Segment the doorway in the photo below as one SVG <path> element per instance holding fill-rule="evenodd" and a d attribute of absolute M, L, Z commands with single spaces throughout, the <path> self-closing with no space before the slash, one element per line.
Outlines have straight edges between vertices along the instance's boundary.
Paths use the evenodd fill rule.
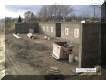
<path fill-rule="evenodd" d="M 61 37 L 61 23 L 56 23 L 56 37 Z"/>

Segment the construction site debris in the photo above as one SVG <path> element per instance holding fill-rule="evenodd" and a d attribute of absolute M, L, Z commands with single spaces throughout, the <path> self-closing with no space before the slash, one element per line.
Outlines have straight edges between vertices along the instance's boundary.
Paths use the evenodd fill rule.
<path fill-rule="evenodd" d="M 51 38 L 50 37 L 45 35 L 44 38 L 46 40 L 50 40 Z"/>
<path fill-rule="evenodd" d="M 27 36 L 29 38 L 31 38 L 33 36 L 32 33 L 28 33 Z"/>
<path fill-rule="evenodd" d="M 6 35 L 6 51 L 7 49 L 6 54 L 6 69 L 12 72 L 6 72 L 10 75 L 11 74 L 19 75 L 23 74 L 28 75 L 26 74 L 31 75 L 35 74 L 38 75 L 52 74 L 56 75 L 60 74 L 67 75 L 71 75 L 69 74 L 73 75 L 74 74 L 70 72 L 70 69 L 77 66 L 76 64 L 74 65 L 68 64 L 68 59 L 67 62 L 64 60 L 60 61 L 62 60 L 57 60 L 50 55 L 51 54 L 53 49 L 53 45 L 54 41 L 59 41 L 59 42 L 61 41 L 56 39 L 44 40 L 44 35 L 34 34 L 32 35 L 37 37 L 37 39 L 35 40 L 29 39 L 27 36 L 27 34 L 20 34 L 18 35 L 22 37 L 22 39 L 18 39 L 14 38 L 11 34 L 8 35 Z M 55 68 L 50 68 L 53 67 Z M 18 68 L 17 66 L 18 64 Z"/>
<path fill-rule="evenodd" d="M 68 59 L 69 55 L 70 53 L 71 55 L 72 47 L 68 46 L 67 43 L 68 42 L 56 42 L 54 43 L 53 44 L 53 52 L 52 56 L 57 59 Z"/>
<path fill-rule="evenodd" d="M 14 33 L 13 32 L 13 36 L 18 39 L 22 38 L 21 37 Z"/>
<path fill-rule="evenodd" d="M 45 36 L 44 35 L 44 39 L 47 39 L 49 37 Z"/>
<path fill-rule="evenodd" d="M 58 68 L 56 67 L 50 67 L 51 69 L 58 70 Z"/>
<path fill-rule="evenodd" d="M 38 37 L 31 33 L 29 33 L 28 32 L 27 37 L 33 39 L 37 39 Z"/>
<path fill-rule="evenodd" d="M 47 72 L 47 74 L 59 74 L 60 72 L 58 68 L 56 67 L 50 67 L 50 68 Z"/>

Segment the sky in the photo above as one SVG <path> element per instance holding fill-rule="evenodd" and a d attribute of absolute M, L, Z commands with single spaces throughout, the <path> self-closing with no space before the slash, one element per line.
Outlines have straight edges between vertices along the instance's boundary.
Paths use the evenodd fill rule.
<path fill-rule="evenodd" d="M 41 7 L 39 6 L 34 6 L 37 5 L 54 5 L 52 4 L 61 5 L 95 5 L 93 4 L 98 5 L 102 5 L 104 1 L 105 0 L 0 0 L 0 18 L 4 18 L 6 16 L 17 17 L 19 14 L 23 16 L 21 17 L 23 17 L 24 12 L 29 9 L 30 10 L 35 12 L 36 14 L 36 11 Z M 22 5 L 24 6 L 19 6 Z M 80 7 L 79 9 L 81 10 Z M 18 5 L 18 9 L 17 7 Z"/>
<path fill-rule="evenodd" d="M 18 17 L 20 15 L 22 17 L 24 17 L 24 13 L 28 11 L 31 11 L 36 15 L 40 9 L 41 9 L 42 5 L 6 5 L 5 7 L 6 9 L 6 13 L 9 13 L 5 16 L 10 17 Z M 71 13 L 72 15 L 81 16 L 86 15 L 93 16 L 93 7 L 88 5 L 72 5 L 71 7 L 73 8 L 73 12 Z M 100 9 L 101 10 L 98 6 L 95 11 L 96 11 L 96 15 L 98 16 L 102 15 L 100 13 Z M 88 14 L 88 12 L 89 12 L 89 13 Z"/>
<path fill-rule="evenodd" d="M 20 15 L 22 17 L 24 17 L 24 13 L 28 11 L 31 11 L 36 15 L 39 10 L 40 10 L 41 6 L 39 5 L 6 5 L 5 8 L 5 12 L 9 14 L 6 14 L 6 17 L 18 17 Z"/>

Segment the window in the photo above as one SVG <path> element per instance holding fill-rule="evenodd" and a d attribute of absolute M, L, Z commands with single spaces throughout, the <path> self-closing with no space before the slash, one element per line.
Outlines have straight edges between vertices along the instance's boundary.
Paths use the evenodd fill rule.
<path fill-rule="evenodd" d="M 65 28 L 65 35 L 69 35 L 69 28 Z"/>
<path fill-rule="evenodd" d="M 79 38 L 79 28 L 75 28 L 74 31 L 74 38 Z"/>
<path fill-rule="evenodd" d="M 53 32 L 53 27 L 51 27 L 51 32 Z"/>

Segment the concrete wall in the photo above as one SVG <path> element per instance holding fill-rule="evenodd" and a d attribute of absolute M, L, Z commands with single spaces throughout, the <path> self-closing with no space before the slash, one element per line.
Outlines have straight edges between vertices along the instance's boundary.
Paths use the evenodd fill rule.
<path fill-rule="evenodd" d="M 106 22 L 106 0 L 101 6 L 101 18 L 102 22 Z"/>
<path fill-rule="evenodd" d="M 52 37 L 56 37 L 56 29 L 55 22 L 39 22 L 40 32 L 47 35 Z"/>
<path fill-rule="evenodd" d="M 100 50 L 100 24 L 98 23 L 86 23 L 82 24 L 79 22 L 60 22 L 61 24 L 61 37 L 59 37 L 65 39 L 70 42 L 71 41 L 74 45 L 73 53 L 77 56 L 79 57 L 79 67 L 94 67 L 96 65 L 100 64 L 101 59 L 100 55 L 101 57 Z M 47 35 L 52 37 L 56 37 L 56 22 L 39 22 L 39 26 L 37 25 L 36 27 L 34 23 L 32 29 L 33 28 L 37 30 L 40 30 L 40 32 Z M 26 24 L 20 23 L 22 24 L 16 24 L 16 31 L 19 32 L 27 32 L 29 31 L 29 27 L 31 27 L 32 25 L 33 24 Z"/>
<path fill-rule="evenodd" d="M 106 1 L 102 4 L 101 9 L 101 18 L 102 16 L 101 22 L 102 20 L 101 29 L 101 51 L 102 55 L 101 58 L 102 60 L 101 65 L 104 67 L 106 67 L 106 58 L 105 60 L 106 56 L 106 53 L 105 55 L 106 51 Z M 103 22 L 104 22 L 104 23 L 103 24 Z"/>
<path fill-rule="evenodd" d="M 74 46 L 73 53 L 77 56 L 79 56 L 79 54 L 81 51 L 80 52 L 81 48 L 80 49 L 81 45 L 81 38 L 82 34 L 81 36 L 82 32 L 81 33 L 82 29 L 80 28 L 82 28 L 82 24 L 79 22 L 58 22 L 61 23 L 61 37 L 59 37 L 65 40 L 70 42 L 70 41 L 74 43 L 75 47 Z M 40 28 L 40 32 L 47 35 L 52 37 L 56 37 L 56 23 L 59 23 L 57 22 L 40 22 L 39 24 Z M 51 29 L 52 26 L 52 31 Z"/>
<path fill-rule="evenodd" d="M 66 41 L 71 41 L 73 43 L 74 47 L 73 48 L 73 52 L 72 52 L 75 56 L 79 57 L 79 55 L 81 52 L 81 47 L 82 33 L 82 24 L 79 22 L 63 22 L 61 25 L 61 33 L 62 31 L 61 36 L 62 38 L 68 40 Z"/>
<path fill-rule="evenodd" d="M 80 42 L 80 35 L 81 31 L 79 30 L 81 30 L 81 26 L 82 26 L 80 22 L 60 22 L 61 24 L 61 38 L 74 42 L 79 44 Z M 52 37 L 56 37 L 56 23 L 58 22 L 39 22 L 40 30 L 40 32 L 50 36 Z M 67 29 L 68 29 L 69 30 L 67 30 Z M 68 31 L 68 34 L 67 32 Z"/>
<path fill-rule="evenodd" d="M 34 31 L 34 33 L 38 33 L 39 31 L 39 27 L 38 23 L 16 23 L 15 26 L 15 32 L 18 33 L 28 33 L 29 31 L 29 29 L 33 29 Z"/>
<path fill-rule="evenodd" d="M 102 23 L 101 26 L 101 52 L 102 56 L 101 57 L 102 61 L 101 65 L 105 67 L 106 67 L 106 23 Z"/>
<path fill-rule="evenodd" d="M 81 28 L 82 26 L 80 22 L 63 22 L 61 25 L 61 30 L 62 34 L 61 32 L 61 37 L 74 43 L 80 44 L 81 32 Z"/>
<path fill-rule="evenodd" d="M 82 53 L 80 54 L 81 56 L 80 55 L 81 61 L 80 60 L 81 64 L 81 67 L 94 67 L 96 65 L 100 65 L 101 59 L 101 48 L 100 50 L 101 46 L 100 48 L 101 42 L 101 30 L 100 32 L 101 28 L 100 30 L 101 26 L 100 23 L 85 23 L 84 25 L 83 23 L 82 32 Z"/>

